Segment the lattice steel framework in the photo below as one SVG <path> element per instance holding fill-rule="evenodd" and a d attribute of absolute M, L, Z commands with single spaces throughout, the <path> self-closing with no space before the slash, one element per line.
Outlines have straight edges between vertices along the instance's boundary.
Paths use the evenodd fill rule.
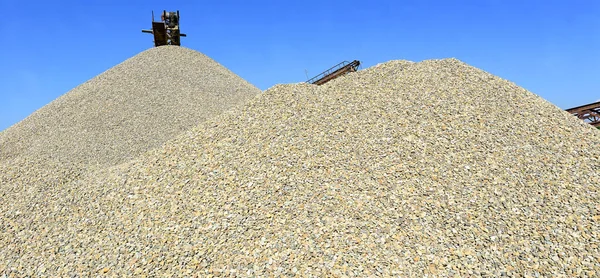
<path fill-rule="evenodd" d="M 574 115 L 588 123 L 596 127 L 600 127 L 600 102 L 592 103 L 568 109 L 566 111 Z"/>

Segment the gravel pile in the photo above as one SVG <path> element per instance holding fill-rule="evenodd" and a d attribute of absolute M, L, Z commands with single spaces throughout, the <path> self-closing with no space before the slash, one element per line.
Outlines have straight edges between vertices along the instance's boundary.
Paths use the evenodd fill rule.
<path fill-rule="evenodd" d="M 419 62 L 392 61 L 336 79 L 322 86 L 304 84 L 278 85 L 256 97 L 240 109 L 231 110 L 201 124 L 136 159 L 39 193 L 35 200 L 21 201 L 27 190 L 8 196 L 4 187 L 0 188 L 0 272 L 45 276 L 130 276 L 135 275 L 214 276 L 461 276 L 600 276 L 600 197 L 598 193 L 600 157 L 600 132 L 528 91 L 452 58 Z"/>
<path fill-rule="evenodd" d="M 37 111 L 22 121 L 0 133 L 0 162 L 15 159 L 27 160 L 40 157 L 61 163 L 106 166 L 121 163 L 137 156 L 145 151 L 159 146 L 167 140 L 209 118 L 248 100 L 261 91 L 205 55 L 187 48 L 174 46 L 165 46 L 146 50 L 82 84 Z"/>

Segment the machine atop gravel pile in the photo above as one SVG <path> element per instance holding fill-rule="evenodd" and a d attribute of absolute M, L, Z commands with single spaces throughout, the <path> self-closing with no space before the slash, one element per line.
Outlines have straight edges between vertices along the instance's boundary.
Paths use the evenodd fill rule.
<path fill-rule="evenodd" d="M 180 33 L 179 22 L 179 11 L 173 12 L 166 12 L 165 9 L 161 15 L 161 21 L 154 21 L 154 14 L 152 10 L 152 30 L 142 30 L 143 33 L 152 33 L 154 36 L 154 43 L 156 47 L 163 45 L 175 45 L 180 46 L 180 37 L 186 37 L 186 34 Z"/>
<path fill-rule="evenodd" d="M 360 65 L 360 61 L 356 60 L 350 62 L 344 61 L 336 65 L 314 77 L 305 82 L 308 83 L 317 85 L 321 85 L 340 76 L 344 75 L 350 72 L 356 72 Z"/>
<path fill-rule="evenodd" d="M 587 104 L 572 108 L 566 109 L 566 111 L 594 126 L 600 128 L 600 101 L 593 103 Z"/>

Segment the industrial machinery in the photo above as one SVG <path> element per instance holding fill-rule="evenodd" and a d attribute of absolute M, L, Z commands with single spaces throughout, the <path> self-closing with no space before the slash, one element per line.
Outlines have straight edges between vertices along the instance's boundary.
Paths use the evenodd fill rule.
<path fill-rule="evenodd" d="M 305 82 L 307 83 L 321 85 L 329 81 L 346 74 L 352 72 L 356 72 L 360 65 L 360 61 L 355 60 L 351 62 L 345 61 L 338 64 Z"/>
<path fill-rule="evenodd" d="M 576 107 L 571 108 L 566 110 L 568 112 L 590 124 L 596 127 L 600 127 L 600 101 L 593 103 L 587 104 Z"/>
<path fill-rule="evenodd" d="M 154 21 L 154 14 L 152 10 L 152 30 L 142 30 L 143 33 L 150 33 L 154 35 L 154 43 L 156 47 L 164 45 L 175 45 L 180 46 L 180 37 L 186 37 L 186 34 L 180 33 L 179 22 L 179 11 L 173 12 L 169 12 L 163 11 L 161 17 L 161 21 Z"/>

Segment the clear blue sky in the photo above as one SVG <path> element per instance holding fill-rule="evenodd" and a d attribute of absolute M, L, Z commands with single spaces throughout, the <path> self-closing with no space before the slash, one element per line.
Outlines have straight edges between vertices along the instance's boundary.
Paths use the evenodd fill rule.
<path fill-rule="evenodd" d="M 513 82 L 541 96 L 563 109 L 600 100 L 600 1 L 565 0 L 561 1 L 508 0 L 434 1 L 421 0 L 387 1 L 233 1 L 229 0 L 201 1 L 108 1 L 46 1 L 0 0 L 0 10 L 3 19 L 0 28 L 0 77 L 0 130 L 7 128 L 78 85 L 144 50 L 153 47 L 152 36 L 141 32 L 151 26 L 151 11 L 180 10 L 182 31 L 189 35 L 181 40 L 183 46 L 202 52 L 263 90 L 276 84 L 306 81 L 305 69 L 310 77 L 344 60 L 359 59 L 366 68 L 385 61 L 400 59 L 419 61 L 426 59 L 454 57 Z"/>

